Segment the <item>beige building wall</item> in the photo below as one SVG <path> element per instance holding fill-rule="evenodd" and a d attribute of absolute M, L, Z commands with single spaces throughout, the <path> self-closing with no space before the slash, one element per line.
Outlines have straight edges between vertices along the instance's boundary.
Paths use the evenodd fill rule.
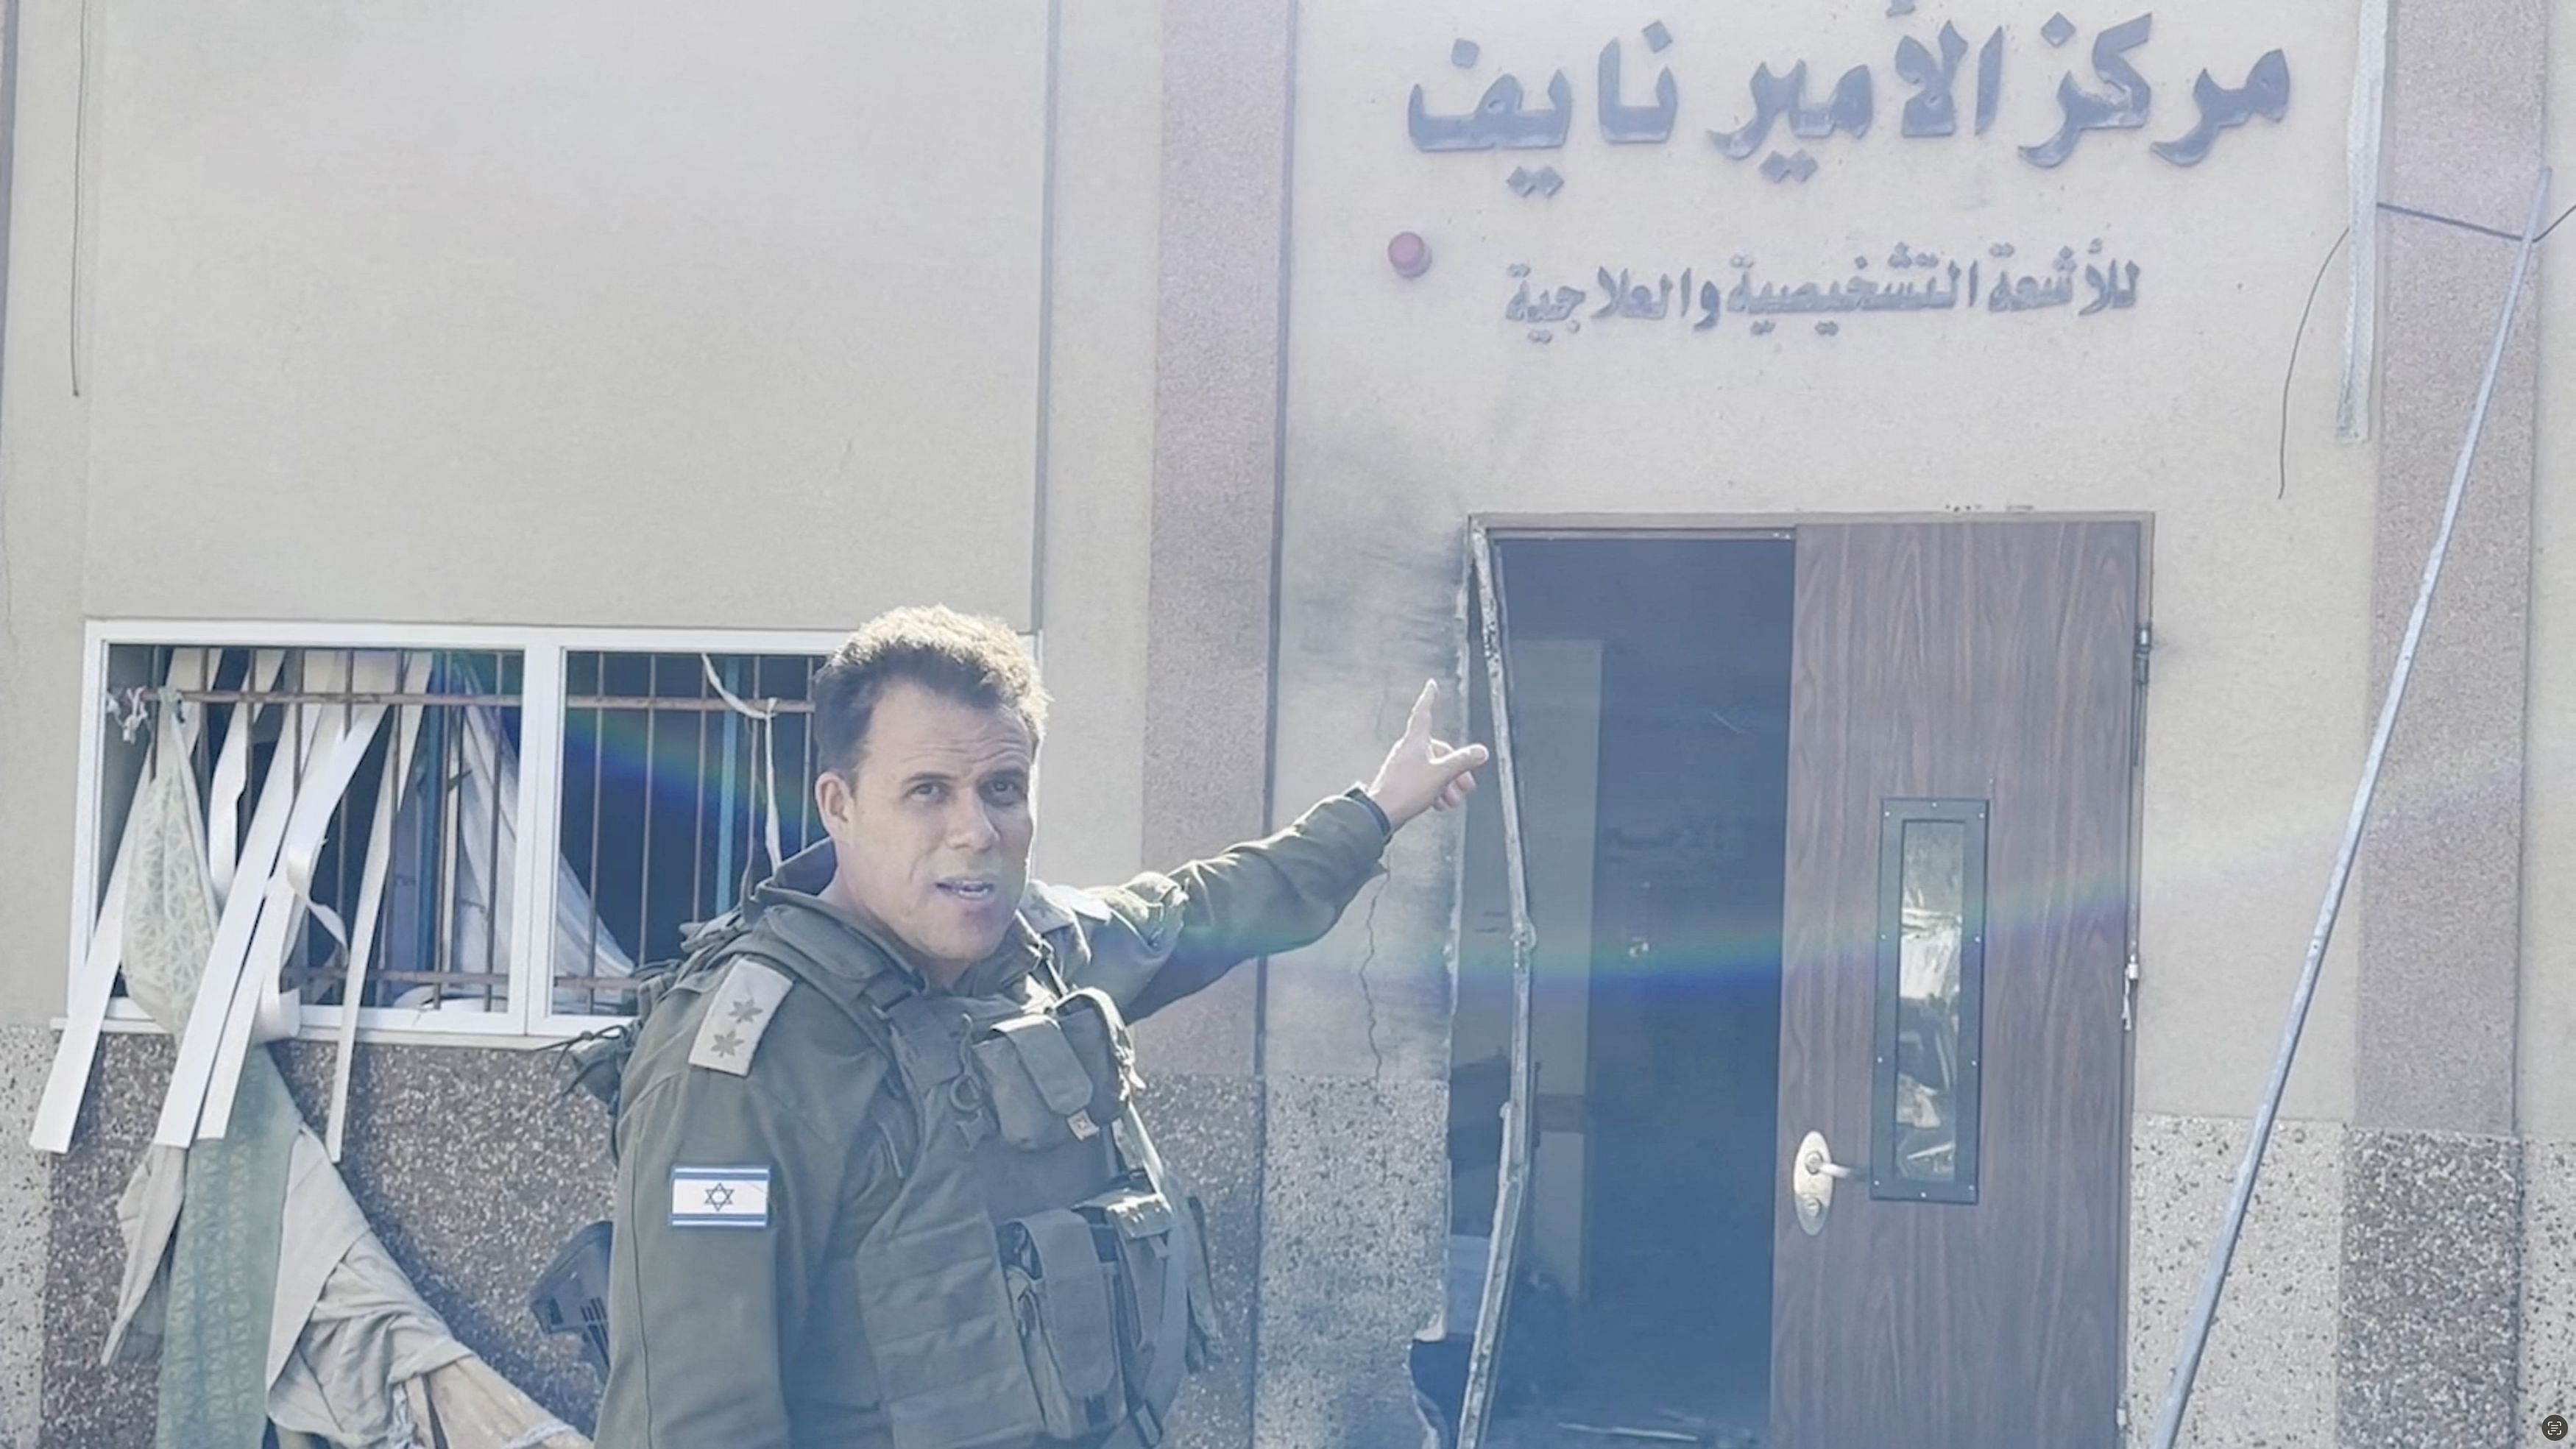
<path fill-rule="evenodd" d="M 1041 874 L 1082 883 L 1122 879 L 1141 866 L 1146 578 L 1154 437 L 1162 133 L 1158 0 L 892 10 L 764 0 L 745 6 L 56 6 L 18 11 L 0 458 L 0 924 L 16 948 L 0 966 L 0 1297 L 0 1445 L 81 1441 L 132 1409 L 134 1384 L 97 1377 L 89 1285 L 116 1277 L 109 1204 L 133 1147 L 109 1111 L 60 1162 L 23 1149 L 63 1002 L 69 937 L 84 624 L 105 618 L 836 630 L 894 604 L 935 600 L 996 615 L 1037 636 L 1058 697 L 1042 769 Z M 552 1399 L 578 1399 L 587 1375 L 524 1321 L 524 1279 L 605 1181 L 589 1121 L 567 1118 L 517 1053 L 458 1046 L 366 1048 L 353 1141 L 392 1119 L 412 1160 L 501 1152 L 525 1171 L 526 1242 L 477 1244 L 435 1170 L 416 1182 L 353 1178 L 485 1353 Z M 111 1037 L 91 1095 L 115 1103 L 158 1089 L 157 1046 Z"/>
<path fill-rule="evenodd" d="M 1003 10 L 875 12 L 788 2 L 736 9 L 399 5 L 354 18 L 325 6 L 92 7 L 85 45 L 77 15 L 40 8 L 27 25 L 21 68 L 4 435 L 10 594 L 1 916 L 32 949 L 0 976 L 0 1016 L 38 1020 L 59 1008 L 82 620 L 131 618 L 839 629 L 893 604 L 938 599 L 1039 630 L 1065 696 L 1047 772 L 1054 818 L 1044 863 L 1080 878 L 1135 868 L 1142 654 L 1143 460 L 1150 439 L 1158 99 L 1125 69 L 1158 50 L 1153 6 L 1090 7 L 1065 25 L 1061 96 L 1050 93 L 1050 7 L 1027 0 Z M 1054 277 L 1046 268 L 1049 103 L 1061 104 Z"/>
<path fill-rule="evenodd" d="M 2576 392 L 2576 287 L 2566 286 L 2564 266 L 2542 288 L 2532 315 L 2538 325 L 2537 460 L 2532 506 L 2531 613 L 2515 1129 L 2524 1139 L 2523 1322 L 2520 1369 L 2526 1422 L 2551 1412 L 2576 1414 L 2576 1222 L 2576 922 L 2567 907 L 2576 897 Z M 2551 216 L 2576 202 L 2576 24 L 2554 11 L 2548 50 L 2547 154 L 2558 169 Z"/>
<path fill-rule="evenodd" d="M 934 595 L 1024 620 L 1036 452 L 1047 29 L 1039 0 L 993 10 L 577 6 L 400 6 L 354 22 L 324 4 L 93 8 L 69 381 L 86 402 L 87 608 L 98 614 L 533 620 L 618 623 L 839 620 L 874 604 Z"/>
<path fill-rule="evenodd" d="M 2540 439 L 2532 521 L 2533 555 L 2523 974 L 2518 1125 L 2526 1135 L 2564 1142 L 2576 1137 L 2576 931 L 2576 920 L 2564 907 L 2576 894 L 2576 394 L 2576 286 L 2545 285 L 2535 314 L 2541 339 L 2538 408 Z M 2564 169 L 2576 162 L 2576 26 L 2555 26 L 2550 54 L 2549 152 L 2558 168 L 2551 215 L 2576 201 L 2576 177 Z"/>

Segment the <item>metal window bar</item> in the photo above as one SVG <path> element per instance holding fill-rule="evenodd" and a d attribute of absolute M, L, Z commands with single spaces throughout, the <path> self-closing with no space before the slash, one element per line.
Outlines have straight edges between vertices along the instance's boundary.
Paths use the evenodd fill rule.
<path fill-rule="evenodd" d="M 300 789 L 305 769 L 300 743 L 321 722 L 305 711 L 339 710 L 344 730 L 362 705 L 416 706 L 434 714 L 442 742 L 438 769 L 405 796 L 406 809 L 436 812 L 428 827 L 438 844 L 418 865 L 433 883 L 429 950 L 382 926 L 362 1008 L 384 1007 L 413 987 L 441 987 L 432 1001 L 461 994 L 492 1010 L 504 999 L 509 975 L 500 955 L 497 915 L 500 814 L 515 805 L 494 787 L 487 867 L 497 878 L 476 882 L 486 910 L 484 971 L 463 970 L 452 958 L 453 913 L 468 864 L 455 833 L 456 803 L 466 783 L 459 765 L 465 711 L 477 707 L 512 714 L 522 706 L 519 695 L 482 688 L 486 672 L 496 682 L 506 679 L 511 656 L 499 652 L 439 655 L 439 676 L 460 680 L 460 687 L 393 693 L 360 691 L 353 686 L 360 648 L 287 648 L 276 688 L 250 689 L 255 648 L 209 646 L 204 688 L 168 688 L 181 649 L 197 646 L 153 645 L 142 647 L 151 687 L 114 693 L 142 706 L 162 697 L 197 706 L 232 706 L 220 721 L 198 731 L 187 760 L 203 809 L 230 732 L 251 729 L 248 770 L 227 845 L 236 850 L 245 842 L 260 794 L 281 765 Z M 392 712 L 334 811 L 310 891 L 313 900 L 349 921 L 359 896 L 382 771 L 392 768 L 398 717 Z M 315 1005 L 337 1004 L 333 994 L 346 978 L 345 948 L 308 917 L 287 953 L 280 984 Z M 327 657 L 340 667 L 340 687 L 320 683 L 311 665 Z M 391 918 L 407 908 L 394 897 L 401 885 L 389 877 L 380 913 Z M 157 732 L 138 737 L 144 765 L 155 764 Z M 420 913 L 430 902 L 414 899 L 407 909 Z M 256 722 L 247 706 L 266 706 Z M 211 831 L 213 820 L 201 813 L 200 826 Z"/>
<path fill-rule="evenodd" d="M 652 939 L 653 853 L 653 813 L 657 803 L 654 785 L 660 711 L 645 711 L 645 739 L 641 796 L 643 820 L 638 866 L 637 930 L 633 939 L 640 950 Z M 655 654 L 647 660 L 647 694 L 659 696 L 661 655 Z M 596 958 L 587 964 L 585 974 L 595 974 Z"/>
<path fill-rule="evenodd" d="M 591 706 L 592 727 L 590 740 L 592 753 L 589 853 L 590 868 L 582 882 L 588 890 L 587 943 L 579 974 L 586 979 L 595 979 L 601 921 L 597 885 L 601 879 L 600 860 L 604 764 L 607 753 L 606 713 L 604 704 L 594 701 Z M 591 660 L 602 690 L 605 686 L 605 656 L 593 655 Z"/>
<path fill-rule="evenodd" d="M 496 726 L 492 741 L 491 774 L 493 793 L 489 811 L 490 831 L 485 860 L 492 862 L 496 885 L 500 877 L 501 827 L 505 806 L 500 797 L 500 755 L 506 743 Z M 485 933 L 484 961 L 495 966 L 501 964 L 499 892 L 495 889 L 487 892 L 483 900 Z M 485 1006 L 488 1011 L 495 1006 L 492 996 L 494 988 L 487 984 L 485 988 Z M 494 673 L 496 680 L 500 672 L 496 655 Z"/>
<path fill-rule="evenodd" d="M 761 737 L 776 721 L 744 721 L 742 748 L 744 773 L 756 786 L 742 795 L 742 877 L 738 898 L 751 898 L 753 886 L 779 868 L 776 860 L 761 860 L 765 836 L 760 835 L 760 807 L 777 797 L 778 781 L 765 770 L 765 762 L 774 757 L 778 736 Z M 752 691 L 746 700 L 760 700 L 768 695 L 768 659 L 752 659 Z M 773 752 L 762 752 L 762 744 L 773 746 Z"/>
<path fill-rule="evenodd" d="M 588 820 L 587 841 L 566 840 L 564 854 L 588 901 L 580 929 L 561 941 L 550 979 L 559 1013 L 620 1015 L 631 1009 L 634 982 L 614 972 L 620 950 L 637 966 L 678 955 L 685 926 L 719 914 L 768 871 L 764 812 L 777 800 L 783 851 L 789 853 L 812 833 L 810 688 L 822 656 L 576 650 L 566 655 L 565 768 L 558 792 L 567 821 Z M 745 718 L 709 680 L 710 665 L 722 689 L 773 719 Z M 799 804 L 790 810 L 778 792 L 793 790 Z M 663 798 L 674 789 L 687 791 L 687 801 Z M 762 731 L 795 730 L 786 738 Z"/>
<path fill-rule="evenodd" d="M 466 694 L 378 692 L 278 688 L 269 690 L 223 689 L 179 690 L 174 697 L 191 703 L 342 704 L 357 706 L 374 704 L 434 707 L 482 707 L 516 710 L 523 702 L 518 694 Z M 565 708 L 683 713 L 694 711 L 721 716 L 732 708 L 716 697 L 605 695 L 595 693 L 566 695 Z M 783 715 L 810 714 L 814 705 L 807 699 L 765 697 L 757 688 L 745 698 L 759 698 L 762 706 Z M 173 650 L 163 649 L 158 664 L 158 677 L 165 677 Z"/>
<path fill-rule="evenodd" d="M 456 819 L 461 804 L 457 769 L 459 732 L 451 719 L 442 721 L 438 771 L 433 782 L 438 807 L 435 818 L 437 860 L 454 861 L 458 843 Z M 437 879 L 436 906 L 432 919 L 431 961 L 451 960 L 456 904 L 452 872 L 441 871 Z"/>
<path fill-rule="evenodd" d="M 694 806 L 691 836 L 692 858 L 690 894 L 691 919 L 704 919 L 707 791 L 702 770 L 696 788 L 691 791 Z M 696 714 L 697 734 L 693 759 L 701 763 L 706 759 L 711 715 L 701 708 Z M 695 690 L 694 701 L 702 706 L 709 697 L 705 672 L 701 670 L 692 676 Z M 594 995 L 590 1008 L 596 1013 L 598 1005 Z"/>
<path fill-rule="evenodd" d="M 776 781 L 766 767 L 774 761 L 774 721 L 751 721 L 745 731 L 746 767 L 759 781 L 759 792 L 746 796 L 744 818 L 746 846 L 742 857 L 746 867 L 740 889 L 741 898 L 747 899 L 752 888 L 765 876 L 775 871 L 778 862 L 765 860 L 765 836 L 759 829 L 761 806 L 775 800 Z M 768 697 L 766 659 L 755 657 L 751 664 L 751 694 L 745 697 L 753 702 Z M 763 862 L 757 866 L 751 864 L 756 858 Z"/>
<path fill-rule="evenodd" d="M 351 802 L 358 792 L 358 782 L 354 777 L 348 788 L 342 791 L 334 812 L 332 831 L 323 849 L 335 859 L 336 899 L 355 902 L 356 896 L 348 887 Z M 345 698 L 348 692 L 354 690 L 356 650 L 346 651 L 343 662 L 349 672 L 343 675 L 342 726 L 344 731 L 356 706 Z M 301 950 L 289 954 L 287 970 L 290 978 L 299 974 L 300 961 L 308 952 Z M 304 944 L 307 948 L 316 940 L 329 943 L 328 933 L 307 932 Z M 337 953 L 325 950 L 325 965 Z"/>
<path fill-rule="evenodd" d="M 760 849 L 758 823 L 761 782 L 759 771 L 761 722 L 736 715 L 742 722 L 734 734 L 733 747 L 738 756 L 727 767 L 739 784 L 734 810 L 725 823 L 730 832 L 739 824 L 740 837 L 733 850 L 734 866 L 733 879 L 728 882 L 728 895 L 737 906 L 744 904 L 763 872 L 757 862 Z M 742 672 L 736 675 L 746 686 L 736 694 L 755 701 L 763 696 L 762 661 L 756 657 L 742 662 Z"/>

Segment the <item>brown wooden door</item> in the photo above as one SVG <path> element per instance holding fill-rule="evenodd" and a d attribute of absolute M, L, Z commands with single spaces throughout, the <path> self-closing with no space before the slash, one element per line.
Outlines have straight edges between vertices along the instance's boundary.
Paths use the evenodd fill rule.
<path fill-rule="evenodd" d="M 2142 527 L 2135 521 L 2029 521 L 1807 525 L 1797 528 L 1773 1335 L 1772 1449 L 1983 1449 L 2114 1445 L 2126 1129 L 2123 1004 Z M 1797 1149 L 1810 1131 L 1823 1133 L 1831 1161 L 1850 1168 L 1810 1233 L 1792 1186 Z"/>

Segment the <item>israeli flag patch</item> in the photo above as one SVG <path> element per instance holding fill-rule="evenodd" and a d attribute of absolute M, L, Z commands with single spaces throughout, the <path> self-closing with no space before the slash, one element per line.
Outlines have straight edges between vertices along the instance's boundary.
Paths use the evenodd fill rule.
<path fill-rule="evenodd" d="M 671 1227 L 766 1228 L 769 1224 L 768 1200 L 771 1172 L 767 1166 L 674 1166 L 671 1174 Z"/>

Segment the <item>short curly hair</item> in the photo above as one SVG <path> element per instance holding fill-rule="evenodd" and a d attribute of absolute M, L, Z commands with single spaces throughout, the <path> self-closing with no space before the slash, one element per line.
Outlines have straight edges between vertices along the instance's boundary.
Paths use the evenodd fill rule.
<path fill-rule="evenodd" d="M 850 635 L 816 674 L 811 687 L 813 731 L 818 767 L 847 775 L 856 771 L 874 708 L 887 687 L 905 679 L 954 700 L 987 709 L 1008 709 L 1027 727 L 1033 748 L 1042 737 L 1049 700 L 1027 648 L 1005 621 L 967 614 L 943 606 L 897 608 L 875 618 Z"/>

